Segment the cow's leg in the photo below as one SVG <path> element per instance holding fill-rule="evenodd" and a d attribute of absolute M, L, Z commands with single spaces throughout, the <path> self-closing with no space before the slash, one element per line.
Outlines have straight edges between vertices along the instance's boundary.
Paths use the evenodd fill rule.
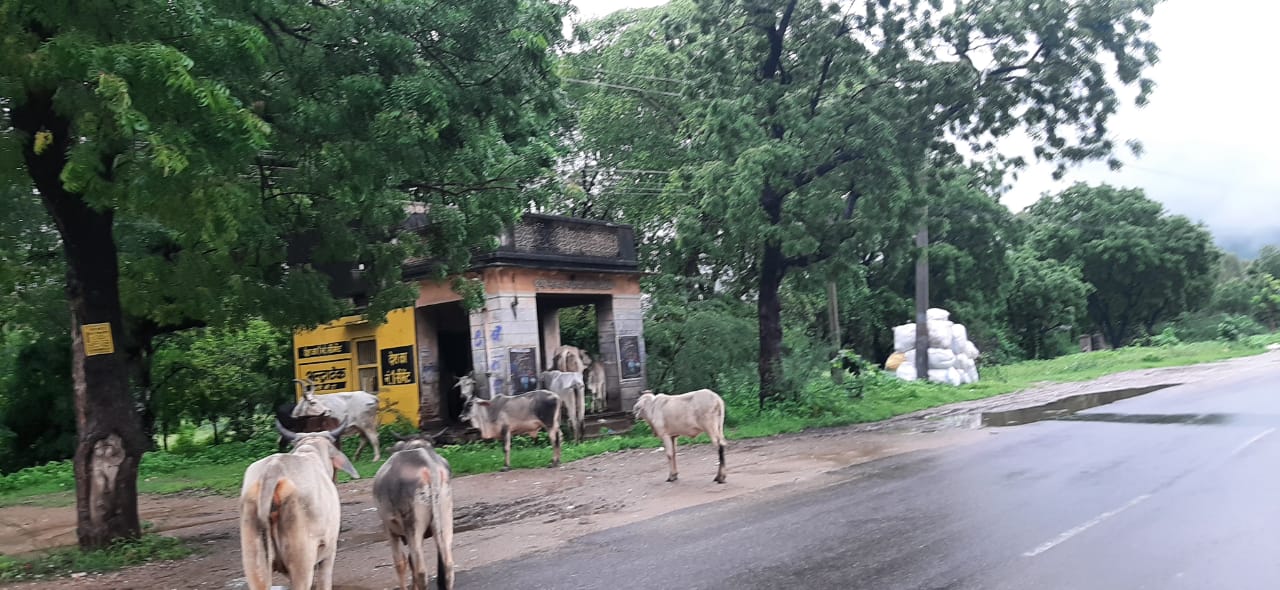
<path fill-rule="evenodd" d="M 726 480 L 725 449 L 725 445 L 722 441 L 718 441 L 718 451 L 719 465 L 716 477 L 712 480 L 716 483 L 724 484 Z"/>
<path fill-rule="evenodd" d="M 558 467 L 561 462 L 561 451 L 562 435 L 559 428 L 552 428 L 548 430 L 553 448 L 553 456 L 552 467 Z"/>
<path fill-rule="evenodd" d="M 676 451 L 676 436 L 664 437 L 664 446 L 669 464 L 669 476 L 666 482 L 675 482 L 678 478 L 676 459 L 675 455 Z"/>
<path fill-rule="evenodd" d="M 357 448 L 351 459 L 352 462 L 358 461 L 366 445 L 366 439 L 362 428 L 357 426 L 350 427 L 358 432 L 357 437 L 358 443 Z"/>
<path fill-rule="evenodd" d="M 510 470 L 511 436 L 510 426 L 502 426 L 502 433 L 504 440 L 504 466 L 501 471 L 505 472 Z"/>
<path fill-rule="evenodd" d="M 313 588 L 313 580 L 316 574 L 318 549 L 315 545 L 307 543 L 299 543 L 293 545 L 288 553 L 282 556 L 289 579 L 289 588 L 308 589 Z M 319 587 L 322 590 L 330 590 L 331 586 Z"/>
<path fill-rule="evenodd" d="M 576 443 L 580 444 L 585 436 L 585 387 L 575 387 L 575 395 L 577 414 L 578 431 Z"/>
<path fill-rule="evenodd" d="M 328 550 L 330 554 L 321 561 L 316 567 L 314 587 L 318 590 L 332 590 L 333 569 L 335 565 L 336 553 L 336 548 Z M 302 588 L 307 586 L 296 586 Z"/>
<path fill-rule="evenodd" d="M 422 531 L 415 530 L 409 536 L 408 558 L 411 571 L 412 581 L 412 587 L 416 590 L 427 590 L 427 567 L 424 554 L 423 537 Z"/>
<path fill-rule="evenodd" d="M 400 590 L 409 590 L 408 581 L 406 577 L 407 563 L 404 546 L 400 537 L 388 531 L 389 542 L 392 554 L 393 562 L 397 575 Z"/>
<path fill-rule="evenodd" d="M 374 456 L 373 459 L 376 462 L 381 460 L 379 439 L 377 427 L 377 423 L 376 421 L 370 426 L 362 430 L 361 434 L 363 438 L 367 439 L 370 446 L 372 447 Z"/>

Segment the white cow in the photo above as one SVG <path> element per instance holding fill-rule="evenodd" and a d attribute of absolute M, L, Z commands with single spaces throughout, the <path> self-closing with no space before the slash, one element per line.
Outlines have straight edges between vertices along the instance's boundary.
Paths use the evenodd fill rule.
<path fill-rule="evenodd" d="M 291 453 L 276 453 L 253 463 L 246 469 L 240 499 L 242 564 L 249 590 L 266 590 L 272 587 L 272 570 L 288 575 L 291 588 L 311 589 L 330 590 L 341 517 L 340 499 L 333 478 L 335 469 L 341 469 L 356 479 L 359 475 L 337 445 L 343 427 L 333 431 L 313 433 L 293 433 L 276 421 L 277 429 L 294 447 Z"/>
<path fill-rule="evenodd" d="M 586 389 L 592 397 L 592 409 L 593 413 L 607 411 L 607 393 L 606 374 L 603 364 L 596 362 L 592 362 L 584 373 Z"/>
<path fill-rule="evenodd" d="M 727 443 L 723 429 L 725 406 L 721 396 L 709 389 L 702 389 L 679 395 L 654 394 L 646 390 L 638 399 L 633 409 L 636 416 L 645 420 L 663 443 L 669 463 L 669 483 L 678 479 L 675 454 L 676 450 L 676 437 L 681 436 L 694 437 L 703 432 L 708 434 L 712 443 L 718 445 L 719 466 L 717 474 L 713 481 L 724 484 L 726 478 L 725 465 L 725 448 Z"/>
<path fill-rule="evenodd" d="M 575 442 L 582 442 L 585 420 L 585 386 L 582 373 L 552 370 L 542 372 L 539 376 L 540 386 L 544 389 L 551 391 L 561 398 L 564 409 L 568 418 Z"/>
<path fill-rule="evenodd" d="M 304 384 L 303 399 L 293 408 L 292 417 L 315 416 L 331 416 L 349 424 L 348 433 L 357 433 L 361 438 L 354 457 L 358 461 L 367 442 L 373 449 L 375 462 L 381 460 L 378 432 L 378 398 L 373 394 L 363 391 L 355 391 L 315 395 L 315 384 L 308 379 Z"/>

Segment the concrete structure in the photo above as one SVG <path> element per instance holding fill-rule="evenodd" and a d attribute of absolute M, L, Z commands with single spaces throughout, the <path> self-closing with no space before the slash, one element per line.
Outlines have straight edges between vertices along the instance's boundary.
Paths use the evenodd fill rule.
<path fill-rule="evenodd" d="M 462 408 L 456 378 L 474 371 L 485 395 L 535 390 L 538 373 L 551 367 L 551 353 L 561 344 L 560 309 L 589 305 L 594 307 L 598 337 L 595 343 L 575 342 L 605 367 L 609 411 L 629 410 L 646 384 L 643 318 L 634 233 L 630 226 L 548 215 L 526 214 L 521 222 L 503 232 L 496 250 L 477 255 L 466 278 L 483 283 L 484 307 L 468 311 L 450 281 L 428 280 L 430 265 L 425 261 L 413 261 L 405 267 L 406 278 L 419 282 L 419 295 L 414 307 L 392 313 L 384 330 L 396 335 L 395 360 L 405 351 L 400 334 L 413 333 L 411 374 L 417 383 L 416 392 L 395 394 L 394 411 L 389 407 L 383 422 L 393 421 L 397 413 L 425 428 L 455 423 Z M 295 336 L 299 351 L 305 346 L 328 346 L 330 350 L 341 350 L 356 322 L 348 318 Z M 404 379 L 404 367 L 380 368 L 399 372 L 385 376 L 392 382 Z M 299 377 L 306 375 L 307 358 L 295 356 Z M 349 354 L 344 358 L 352 375 L 360 371 Z"/>

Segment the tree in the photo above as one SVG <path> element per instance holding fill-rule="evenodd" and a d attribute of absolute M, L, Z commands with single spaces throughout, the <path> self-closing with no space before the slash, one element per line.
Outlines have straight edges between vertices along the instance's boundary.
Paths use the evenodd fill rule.
<path fill-rule="evenodd" d="M 1280 277 L 1280 247 L 1273 245 L 1268 245 L 1261 248 L 1256 258 L 1248 265 L 1247 270 L 1249 274 L 1256 275 L 1270 275 L 1273 277 Z"/>
<path fill-rule="evenodd" d="M 1259 283 L 1260 292 L 1252 298 L 1255 317 L 1266 324 L 1270 330 L 1275 331 L 1280 320 L 1280 280 L 1268 274 L 1262 274 Z"/>
<path fill-rule="evenodd" d="M 955 162 L 955 141 L 980 154 L 993 154 L 993 139 L 1026 128 L 1039 140 L 1036 156 L 1064 163 L 1111 156 L 1114 146 L 1106 125 L 1120 102 L 1111 83 L 1139 85 L 1138 102 L 1144 102 L 1152 84 L 1140 76 L 1157 55 L 1155 46 L 1145 38 L 1154 1 L 1027 4 L 1015 1 L 935 3 L 881 2 L 844 6 L 811 0 L 714 2 L 700 1 L 692 23 L 671 19 L 669 46 L 689 57 L 683 93 L 689 108 L 685 121 L 691 147 L 679 181 L 698 201 L 682 210 L 678 236 L 704 235 L 706 250 L 723 260 L 734 260 L 733 275 L 755 281 L 760 343 L 758 363 L 761 403 L 780 392 L 782 327 L 780 290 L 786 276 L 839 256 L 857 233 L 859 215 L 869 218 L 914 204 L 906 195 L 919 193 L 918 179 L 929 164 Z"/>
<path fill-rule="evenodd" d="M 1047 337 L 1053 330 L 1070 325 L 1082 316 L 1091 287 L 1084 282 L 1080 268 L 1059 261 L 1040 258 L 1035 251 L 1024 247 L 1012 252 L 1008 258 L 1012 277 L 1006 301 L 1008 325 L 1023 352 L 1030 358 L 1044 358 L 1051 353 L 1046 347 Z"/>
<path fill-rule="evenodd" d="M 1159 321 L 1199 308 L 1211 295 L 1219 254 L 1207 229 L 1180 216 L 1167 215 L 1160 204 L 1147 198 L 1142 190 L 1077 184 L 1059 194 L 1045 197 L 1027 209 L 1034 223 L 1030 245 L 1045 257 L 1081 267 L 1084 280 L 1094 287 L 1088 298 L 1088 316 L 1113 346 L 1126 346 L 1140 328 L 1150 333 Z"/>
<path fill-rule="evenodd" d="M 494 0 L 434 6 L 408 1 L 354 0 L 337 7 L 324 3 L 141 0 L 120 6 L 55 0 L 0 0 L 0 177 L 5 209 L 37 196 L 61 242 L 69 307 L 78 435 L 76 454 L 78 539 L 83 548 L 96 548 L 140 533 L 136 504 L 136 468 L 147 443 L 129 386 L 156 335 L 179 327 L 242 322 L 255 315 L 283 327 L 312 325 L 360 308 L 374 318 L 412 296 L 399 279 L 400 265 L 409 254 L 435 258 L 441 274 L 465 263 L 469 246 L 485 244 L 549 184 L 540 178 L 555 152 L 544 131 L 557 121 L 559 104 L 550 50 L 558 44 L 565 5 L 546 0 L 512 3 Z M 423 214 L 404 236 L 406 210 Z"/>

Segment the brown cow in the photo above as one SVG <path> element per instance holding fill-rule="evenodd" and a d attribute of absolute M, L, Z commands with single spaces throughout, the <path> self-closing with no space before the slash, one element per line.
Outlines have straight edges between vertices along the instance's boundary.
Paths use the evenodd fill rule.
<path fill-rule="evenodd" d="M 504 439 L 504 466 L 501 471 L 508 471 L 510 467 L 511 436 L 517 434 L 529 434 L 536 437 L 540 430 L 547 430 L 554 449 L 552 466 L 559 466 L 561 456 L 561 437 L 559 420 L 562 407 L 561 398 L 551 391 L 543 390 L 534 390 L 517 395 L 498 395 L 489 400 L 473 398 L 468 398 L 461 418 L 479 430 L 483 439 L 490 440 L 500 438 Z"/>
<path fill-rule="evenodd" d="M 452 590 L 454 582 L 454 562 L 452 552 L 453 522 L 453 503 L 451 491 L 451 471 L 448 462 L 434 451 L 431 441 L 434 437 L 420 434 L 400 441 L 392 449 L 392 454 L 375 475 L 373 495 L 388 536 L 401 590 L 426 590 L 428 569 L 423 544 L 425 538 L 434 537 L 437 556 L 437 587 L 441 590 Z"/>

